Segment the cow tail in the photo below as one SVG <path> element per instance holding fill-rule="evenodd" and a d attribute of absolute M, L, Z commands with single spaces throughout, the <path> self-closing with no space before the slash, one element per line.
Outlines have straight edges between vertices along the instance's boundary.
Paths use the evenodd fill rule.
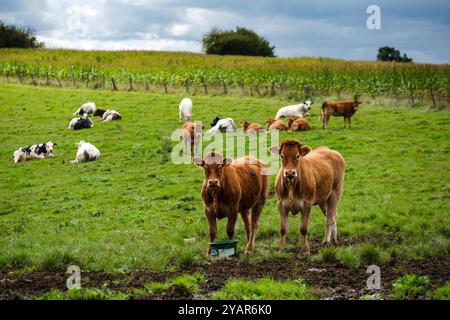
<path fill-rule="evenodd" d="M 320 117 L 320 120 L 323 121 L 324 115 L 326 104 L 326 103 L 325 101 L 322 105 Z"/>

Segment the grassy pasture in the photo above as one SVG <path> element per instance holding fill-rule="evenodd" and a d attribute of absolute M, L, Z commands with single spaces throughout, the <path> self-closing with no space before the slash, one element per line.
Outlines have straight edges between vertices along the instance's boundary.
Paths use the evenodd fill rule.
<path fill-rule="evenodd" d="M 7 269 L 65 268 L 69 263 L 77 263 L 82 269 L 116 271 L 144 268 L 152 270 L 174 270 L 179 266 L 206 261 L 208 230 L 199 192 L 204 173 L 193 165 L 173 165 L 165 154 L 169 148 L 166 140 L 175 128 L 182 127 L 178 122 L 178 104 L 183 96 L 129 92 L 59 89 L 1 84 L 0 89 L 0 161 L 0 188 L 2 195 L 0 202 L 0 268 Z M 343 129 L 343 118 L 332 118 L 327 132 L 320 129 L 319 110 L 320 100 L 313 105 L 312 131 L 301 133 L 282 133 L 281 137 L 296 137 L 312 147 L 326 145 L 341 152 L 347 161 L 346 181 L 338 218 L 339 235 L 345 239 L 356 239 L 351 246 L 346 245 L 313 255 L 312 259 L 338 259 L 350 266 L 358 265 L 361 261 L 386 260 L 393 256 L 420 258 L 441 254 L 450 248 L 450 184 L 449 150 L 450 146 L 450 115 L 448 110 L 433 112 L 419 108 L 363 106 L 354 117 L 352 130 Z M 229 96 L 223 97 L 195 96 L 194 100 L 194 119 L 208 124 L 215 115 L 230 116 L 238 122 L 245 120 L 262 123 L 287 101 L 277 99 Z M 256 252 L 253 256 L 240 258 L 254 260 L 296 254 L 299 216 L 290 218 L 287 253 L 276 253 L 279 224 L 276 199 L 272 194 L 264 209 L 256 242 Z M 112 108 L 121 112 L 124 120 L 102 124 L 95 118 L 93 128 L 76 132 L 66 129 L 72 114 L 80 104 L 88 100 L 95 101 L 100 108 Z M 19 147 L 49 140 L 58 143 L 55 149 L 56 158 L 12 164 L 12 153 Z M 75 143 L 81 140 L 90 141 L 103 153 L 97 162 L 75 165 L 69 163 L 76 155 Z M 314 207 L 311 217 L 310 234 L 313 240 L 323 238 L 324 220 L 319 208 Z M 240 219 L 235 230 L 240 249 L 244 248 L 245 236 Z M 225 238 L 225 220 L 219 222 L 219 238 Z M 183 238 L 196 237 L 195 243 L 185 244 Z M 271 192 L 275 178 L 271 177 Z"/>

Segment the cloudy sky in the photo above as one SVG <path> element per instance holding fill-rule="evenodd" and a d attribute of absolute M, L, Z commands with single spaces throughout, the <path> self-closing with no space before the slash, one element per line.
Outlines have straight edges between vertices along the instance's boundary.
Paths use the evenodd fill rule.
<path fill-rule="evenodd" d="M 417 62 L 450 63 L 450 0 L 307 0 L 276 1 L 260 0 L 256 1 L 174 0 L 0 0 L 0 19 L 6 23 L 35 29 L 39 39 L 45 42 L 48 48 L 67 48 L 108 50 L 131 49 L 187 51 L 201 52 L 201 37 L 213 27 L 228 28 L 243 26 L 253 29 L 268 39 L 276 48 L 276 55 L 283 57 L 304 56 L 322 56 L 349 59 L 374 60 L 379 46 L 393 46 L 406 53 Z M 365 24 L 369 14 L 365 13 L 370 4 L 378 5 L 381 10 L 381 30 L 369 30 Z"/>

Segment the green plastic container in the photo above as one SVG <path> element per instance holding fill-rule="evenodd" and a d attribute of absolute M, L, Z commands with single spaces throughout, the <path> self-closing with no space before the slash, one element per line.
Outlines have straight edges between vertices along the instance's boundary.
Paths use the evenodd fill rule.
<path fill-rule="evenodd" d="M 237 252 L 237 244 L 238 240 L 220 240 L 210 243 L 211 247 L 211 256 L 218 257 L 227 257 L 235 255 Z"/>

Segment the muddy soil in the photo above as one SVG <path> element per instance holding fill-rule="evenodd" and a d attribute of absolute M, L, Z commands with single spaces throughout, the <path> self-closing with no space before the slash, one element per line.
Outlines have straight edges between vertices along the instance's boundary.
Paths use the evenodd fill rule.
<path fill-rule="evenodd" d="M 117 274 L 102 272 L 82 272 L 82 286 L 94 288 L 108 288 L 114 291 L 130 292 L 135 288 L 141 288 L 146 284 L 153 281 L 164 282 L 180 274 L 199 272 L 203 273 L 207 281 L 202 287 L 201 296 L 192 296 L 181 287 L 172 285 L 167 291 L 147 296 L 137 296 L 133 299 L 182 299 L 203 298 L 220 289 L 230 277 L 239 277 L 249 279 L 257 279 L 265 277 L 270 277 L 279 280 L 296 279 L 300 277 L 313 288 L 317 296 L 322 299 L 357 299 L 366 294 L 388 296 L 391 291 L 393 281 L 405 274 L 410 273 L 429 276 L 431 290 L 450 281 L 450 253 L 440 256 L 423 260 L 411 261 L 392 258 L 387 264 L 378 264 L 381 270 L 382 290 L 368 291 L 366 281 L 370 274 L 366 274 L 367 264 L 354 269 L 346 267 L 337 262 L 311 262 L 303 255 L 294 255 L 288 258 L 275 258 L 254 262 L 243 261 L 238 258 L 212 260 L 204 264 L 187 267 L 175 272 L 153 272 L 145 270 L 136 271 L 129 274 Z M 66 290 L 66 280 L 68 276 L 64 271 L 47 271 L 43 270 L 24 274 L 18 274 L 14 272 L 0 271 L 0 299 L 22 299 L 33 296 L 39 296 L 53 289 Z M 417 296 L 418 299 L 425 299 L 425 296 Z"/>

